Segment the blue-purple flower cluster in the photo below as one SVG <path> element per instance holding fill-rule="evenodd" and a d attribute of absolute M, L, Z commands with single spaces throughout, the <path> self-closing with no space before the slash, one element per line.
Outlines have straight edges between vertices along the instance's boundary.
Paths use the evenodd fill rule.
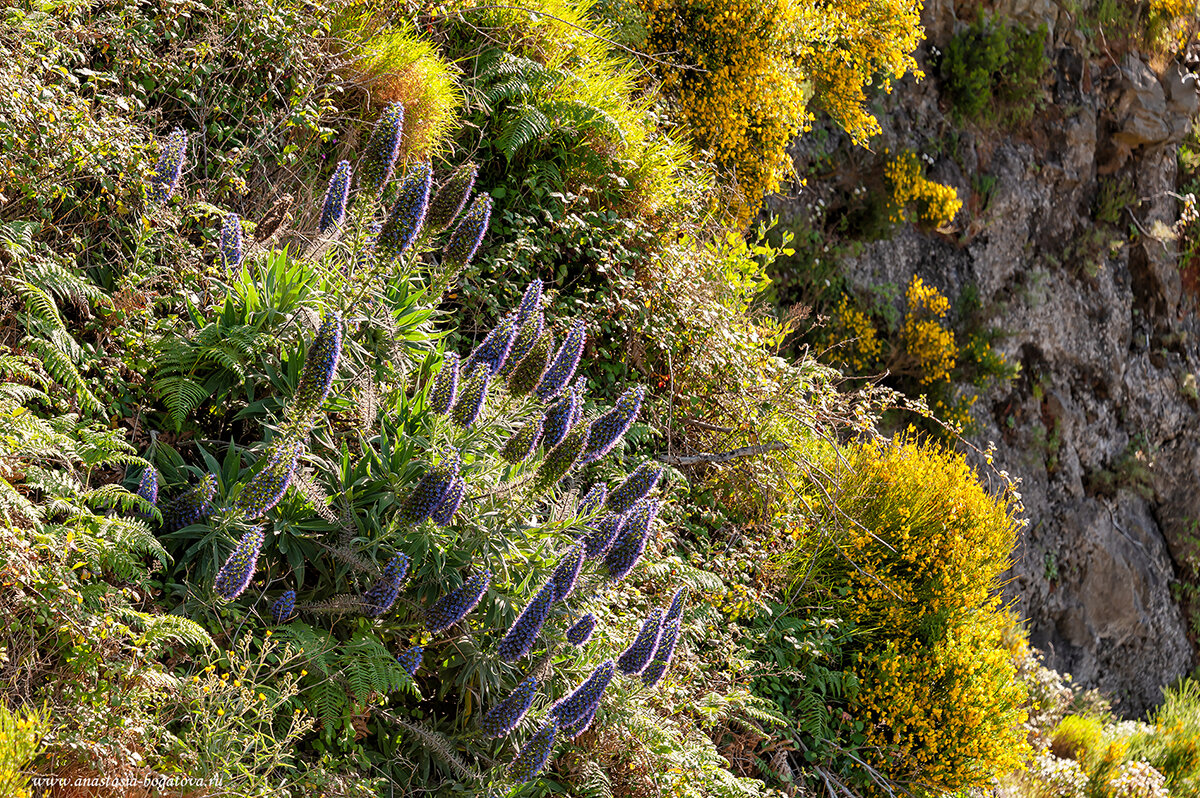
<path fill-rule="evenodd" d="M 512 343 L 509 355 L 501 371 L 502 375 L 509 376 L 526 358 L 543 337 L 544 321 L 543 315 L 540 310 L 532 314 L 522 322 L 519 316 L 516 322 L 517 331 Z M 547 343 L 547 360 L 549 356 L 549 348 L 553 343 Z"/>
<path fill-rule="evenodd" d="M 535 677 L 529 677 L 522 682 L 503 700 L 486 713 L 478 724 L 485 737 L 493 738 L 505 736 L 512 731 L 524 716 L 532 704 L 539 684 Z"/>
<path fill-rule="evenodd" d="M 547 402 L 559 395 L 575 375 L 586 341 L 586 327 L 582 320 L 573 323 L 553 361 L 545 370 L 537 387 L 538 398 L 543 402 Z"/>
<path fill-rule="evenodd" d="M 248 482 L 233 503 L 233 510 L 249 520 L 257 518 L 271 509 L 284 497 L 303 449 L 303 444 L 297 441 L 282 441 L 272 446 L 265 458 L 265 464 Z"/>
<path fill-rule="evenodd" d="M 376 243 L 376 249 L 382 262 L 389 262 L 399 258 L 406 252 L 419 233 L 427 211 L 432 172 L 428 163 L 419 163 L 406 175 L 397 192 L 397 198 L 381 230 Z"/>
<path fill-rule="evenodd" d="M 529 395 L 539 385 L 553 346 L 553 337 L 549 332 L 545 332 L 538 339 L 530 350 L 512 371 L 508 381 L 509 394 L 518 397 Z M 518 355 L 514 352 L 510 360 Z"/>
<path fill-rule="evenodd" d="M 458 355 L 453 352 L 448 352 L 444 355 L 442 367 L 434 379 L 429 394 L 429 403 L 432 411 L 442 415 L 449 413 L 456 400 L 459 380 Z"/>
<path fill-rule="evenodd" d="M 619 534 L 605 555 L 605 566 L 609 576 L 614 581 L 619 580 L 628 574 L 637 563 L 645 549 L 659 506 L 658 502 L 650 499 L 642 499 L 632 508 Z"/>
<path fill-rule="evenodd" d="M 342 318 L 339 312 L 330 310 L 326 314 L 305 357 L 304 366 L 293 399 L 292 406 L 295 417 L 303 423 L 322 405 L 329 395 L 336 373 L 342 347 Z"/>
<path fill-rule="evenodd" d="M 536 484 L 537 490 L 545 490 L 558 483 L 581 458 L 588 436 L 588 428 L 586 424 L 579 424 L 567 434 L 560 444 L 547 453 L 537 472 Z"/>
<path fill-rule="evenodd" d="M 645 386 L 637 386 L 624 392 L 614 407 L 592 423 L 583 461 L 589 463 L 598 460 L 609 452 L 632 425 L 638 416 L 645 393 Z"/>
<path fill-rule="evenodd" d="M 422 664 L 424 647 L 417 645 L 409 648 L 397 656 L 397 661 L 401 668 L 407 672 L 410 676 L 414 676 Z"/>
<path fill-rule="evenodd" d="M 517 782 L 525 782 L 534 778 L 544 767 L 552 751 L 557 734 L 557 725 L 552 719 L 529 739 L 509 765 L 507 771 L 510 777 Z"/>
<path fill-rule="evenodd" d="M 681 618 L 682 614 L 689 592 L 689 588 L 685 585 L 680 585 L 674 592 L 668 606 L 664 619 L 664 625 L 668 624 L 677 619 Z"/>
<path fill-rule="evenodd" d="M 380 576 L 362 595 L 363 613 L 371 617 L 377 617 L 389 611 L 395 602 L 399 594 L 401 584 L 408 572 L 410 564 L 410 559 L 405 553 L 399 553 L 389 560 Z"/>
<path fill-rule="evenodd" d="M 583 646 L 591 637 L 596 625 L 596 619 L 594 613 L 587 613 L 572 625 L 567 631 L 565 636 L 568 642 L 572 645 L 578 647 Z"/>
<path fill-rule="evenodd" d="M 593 559 L 601 556 L 608 552 L 614 541 L 620 533 L 626 520 L 625 516 L 612 513 L 607 513 L 589 527 L 590 531 L 584 536 L 585 555 L 586 559 Z"/>
<path fill-rule="evenodd" d="M 624 674 L 628 676 L 636 676 L 642 672 L 650 661 L 658 647 L 662 630 L 662 622 L 663 614 L 661 609 L 655 607 L 644 621 L 638 634 L 630 645 L 617 660 L 617 668 Z"/>
<path fill-rule="evenodd" d="M 542 418 L 534 418 L 528 422 L 518 431 L 510 437 L 501 451 L 501 455 L 506 461 L 515 464 L 525 461 L 532 453 L 537 446 L 542 436 Z"/>
<path fill-rule="evenodd" d="M 347 210 L 352 173 L 349 161 L 343 159 L 337 165 L 333 174 L 330 179 L 324 198 L 318 227 L 319 233 L 325 233 L 343 223 Z"/>
<path fill-rule="evenodd" d="M 467 163 L 460 167 L 443 183 L 430 202 L 427 216 L 426 225 L 431 233 L 438 233 L 448 227 L 461 212 L 472 192 L 479 167 L 473 163 Z"/>
<path fill-rule="evenodd" d="M 681 627 L 681 619 L 675 619 L 669 622 L 664 619 L 663 629 L 661 633 L 661 638 L 652 660 L 641 674 L 641 680 L 646 687 L 652 688 L 658 684 L 668 668 L 676 647 Z"/>
<path fill-rule="evenodd" d="M 244 255 L 243 234 L 240 217 L 235 213 L 229 213 L 225 216 L 219 238 L 219 247 L 227 274 L 234 274 L 242 263 Z"/>
<path fill-rule="evenodd" d="M 619 485 L 609 496 L 607 500 L 607 506 L 614 513 L 622 514 L 628 511 L 637 501 L 646 497 L 657 484 L 663 473 L 663 469 L 647 462 L 642 464 Z"/>
<path fill-rule="evenodd" d="M 579 501 L 576 510 L 576 514 L 581 517 L 586 517 L 591 515 L 596 512 L 605 505 L 607 494 L 607 485 L 603 482 L 596 482 Z"/>
<path fill-rule="evenodd" d="M 543 423 L 543 439 L 547 448 L 557 446 L 566 436 L 570 429 L 577 424 L 582 414 L 582 384 L 577 384 L 574 389 L 554 403 L 546 412 Z"/>
<path fill-rule="evenodd" d="M 398 518 L 405 525 L 414 525 L 419 524 L 432 516 L 442 505 L 445 498 L 461 469 L 461 458 L 456 451 L 436 466 L 429 469 L 403 503 L 398 512 Z"/>
<path fill-rule="evenodd" d="M 214 475 L 206 474 L 196 486 L 174 500 L 163 513 L 163 528 L 167 531 L 174 531 L 190 525 L 212 513 L 213 507 L 212 501 L 216 493 L 217 481 Z"/>
<path fill-rule="evenodd" d="M 555 704 L 549 711 L 549 717 L 557 721 L 561 728 L 572 727 L 593 712 L 601 701 L 604 691 L 614 678 L 614 664 L 612 660 L 608 660 L 595 668 L 592 673 L 569 695 Z"/>
<path fill-rule="evenodd" d="M 552 574 L 550 582 L 555 588 L 555 601 L 560 602 L 565 601 L 573 592 L 584 562 L 584 549 L 582 545 L 577 544 L 564 555 Z"/>
<path fill-rule="evenodd" d="M 556 589 L 553 582 L 549 581 L 539 591 L 519 615 L 499 643 L 497 649 L 497 654 L 502 661 L 513 662 L 527 655 L 532 648 L 544 624 L 550 608 L 556 597 Z"/>
<path fill-rule="evenodd" d="M 256 524 L 245 532 L 216 576 L 214 587 L 216 593 L 222 598 L 229 601 L 236 599 L 248 586 L 253 576 L 264 539 L 262 527 Z"/>
<path fill-rule="evenodd" d="M 136 495 L 137 495 L 152 505 L 156 505 L 158 493 L 158 479 L 157 470 L 152 466 L 143 470 L 140 477 Z"/>
<path fill-rule="evenodd" d="M 398 101 L 388 105 L 378 119 L 360 162 L 359 173 L 360 187 L 372 196 L 378 196 L 390 180 L 401 148 L 404 118 L 404 105 Z"/>
<path fill-rule="evenodd" d="M 510 353 L 516 329 L 516 315 L 510 312 L 495 326 L 466 359 L 463 366 L 464 371 L 469 371 L 481 366 L 486 366 L 492 375 L 500 374 Z"/>
<path fill-rule="evenodd" d="M 429 518 L 436 525 L 440 527 L 450 526 L 465 496 L 466 482 L 462 476 L 455 476 L 441 501 Z"/>
<path fill-rule="evenodd" d="M 425 615 L 425 627 L 432 634 L 436 634 L 452 626 L 466 616 L 479 602 L 490 584 L 492 573 L 490 569 L 486 569 L 476 574 L 465 582 L 458 588 L 443 596 L 427 609 Z"/>
<path fill-rule="evenodd" d="M 465 429 L 469 427 L 477 420 L 483 409 L 492 377 L 492 371 L 484 364 L 479 364 L 466 374 L 460 393 L 451 411 L 451 419 L 459 426 Z"/>
<path fill-rule="evenodd" d="M 271 617 L 274 624 L 279 625 L 284 623 L 291 618 L 295 611 L 296 594 L 294 589 L 289 589 L 278 597 L 271 607 Z"/>
<path fill-rule="evenodd" d="M 481 194 L 476 197 L 451 234 L 443 251 L 442 266 L 449 273 L 457 273 L 468 265 L 476 252 L 487 230 L 493 203 L 490 196 Z"/>
<path fill-rule="evenodd" d="M 161 148 L 159 157 L 147 191 L 146 200 L 150 205 L 159 205 L 167 201 L 177 188 L 181 178 L 186 155 L 187 135 L 181 128 L 175 128 L 168 136 Z"/>

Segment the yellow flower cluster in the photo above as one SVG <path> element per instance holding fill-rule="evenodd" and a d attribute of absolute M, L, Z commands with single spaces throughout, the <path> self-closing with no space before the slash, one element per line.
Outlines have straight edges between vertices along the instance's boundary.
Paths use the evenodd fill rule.
<path fill-rule="evenodd" d="M 882 343 L 878 337 L 876 328 L 869 315 L 857 307 L 847 295 L 843 295 L 834 313 L 835 325 L 835 335 L 845 345 L 837 350 L 842 362 L 855 374 L 864 374 L 877 368 L 882 350 Z"/>
<path fill-rule="evenodd" d="M 862 689 L 851 712 L 866 724 L 867 750 L 876 752 L 874 766 L 894 777 L 950 792 L 986 783 L 991 776 L 1016 770 L 1030 754 L 1021 725 L 1024 689 L 1014 676 L 1014 664 L 1003 635 L 1010 621 L 993 594 L 1010 558 L 1017 530 L 1007 501 L 989 495 L 960 456 L 935 445 L 900 440 L 856 446 L 843 451 L 848 472 L 839 495 L 839 508 L 857 524 L 847 528 L 839 545 L 848 564 L 843 578 L 850 590 L 845 606 L 858 629 L 869 630 L 853 665 Z"/>
<path fill-rule="evenodd" d="M 962 207 L 962 203 L 953 187 L 938 183 L 926 178 L 918 156 L 913 151 L 905 151 L 889 161 L 884 168 L 885 176 L 892 189 L 892 201 L 891 220 L 897 223 L 907 221 L 910 205 L 916 210 L 916 223 L 929 227 L 937 228 L 949 224 Z"/>
<path fill-rule="evenodd" d="M 921 38 L 918 0 L 639 0 L 647 17 L 648 45 L 654 51 L 669 55 L 675 66 L 663 68 L 664 87 L 675 94 L 697 144 L 711 151 L 719 163 L 731 170 L 736 183 L 736 217 L 744 223 L 757 211 L 764 196 L 776 190 L 793 167 L 786 149 L 796 135 L 806 129 L 812 118 L 809 102 L 826 111 L 861 145 L 880 130 L 877 121 L 866 109 L 865 87 L 880 78 L 885 86 L 917 66 L 910 53 Z"/>
<path fill-rule="evenodd" d="M 955 366 L 957 352 L 954 332 L 945 325 L 944 318 L 949 309 L 949 300 L 934 287 L 925 285 L 919 276 L 914 276 L 906 289 L 907 310 L 904 319 L 902 334 L 907 354 L 915 361 L 922 383 L 930 384 L 946 380 Z"/>

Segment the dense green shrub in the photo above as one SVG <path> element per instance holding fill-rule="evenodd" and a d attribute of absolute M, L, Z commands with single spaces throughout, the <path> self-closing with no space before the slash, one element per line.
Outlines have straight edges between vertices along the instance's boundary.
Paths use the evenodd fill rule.
<path fill-rule="evenodd" d="M 1042 104 L 1041 81 L 1048 67 L 1045 50 L 1048 33 L 1044 23 L 1035 29 L 1029 29 L 1013 21 L 981 16 L 978 20 L 951 40 L 940 57 L 940 68 L 947 94 L 956 113 L 966 120 L 988 122 L 1013 126 L 1027 123 Z"/>

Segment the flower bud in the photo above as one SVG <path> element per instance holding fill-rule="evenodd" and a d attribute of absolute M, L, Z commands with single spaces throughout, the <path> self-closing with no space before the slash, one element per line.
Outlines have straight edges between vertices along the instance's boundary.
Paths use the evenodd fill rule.
<path fill-rule="evenodd" d="M 612 512 L 620 514 L 627 512 L 634 503 L 648 495 L 656 485 L 663 473 L 663 469 L 655 466 L 648 462 L 642 464 L 617 487 L 608 498 L 607 505 Z"/>
<path fill-rule="evenodd" d="M 370 617 L 377 617 L 389 611 L 399 594 L 400 586 L 409 569 L 410 559 L 405 553 L 398 553 L 388 562 L 380 576 L 362 596 L 363 612 Z"/>
<path fill-rule="evenodd" d="M 668 623 L 664 621 L 663 629 L 660 640 L 652 660 L 642 673 L 641 678 L 644 685 L 650 688 L 656 686 L 666 672 L 674 653 L 681 628 L 681 622 L 678 618 Z"/>
<path fill-rule="evenodd" d="M 442 265 L 447 273 L 456 274 L 468 265 L 476 252 L 487 230 L 492 208 L 492 197 L 481 194 L 476 197 L 451 234 L 443 251 Z"/>
<path fill-rule="evenodd" d="M 451 525 L 465 495 L 465 480 L 460 476 L 455 476 L 436 510 L 431 514 L 430 518 L 437 526 L 444 527 Z"/>
<path fill-rule="evenodd" d="M 431 178 L 431 169 L 428 163 L 420 163 L 413 167 L 400 185 L 395 202 L 379 234 L 375 245 L 381 261 L 390 262 L 399 258 L 406 252 L 419 233 L 424 220 L 428 203 Z"/>
<path fill-rule="evenodd" d="M 480 365 L 486 365 L 493 376 L 500 373 L 508 358 L 516 332 L 516 313 L 509 313 L 496 325 L 468 357 L 463 366 L 464 372 L 468 372 Z"/>
<path fill-rule="evenodd" d="M 234 274 L 241 265 L 244 256 L 243 243 L 243 233 L 240 218 L 236 213 L 228 213 L 225 217 L 219 237 L 219 247 L 227 274 Z"/>
<path fill-rule="evenodd" d="M 547 363 L 553 344 L 553 336 L 547 331 L 536 341 L 530 351 L 520 362 L 512 372 L 508 382 L 509 393 L 513 396 L 519 397 L 528 395 L 538 386 Z"/>
<path fill-rule="evenodd" d="M 318 227 L 319 233 L 325 233 L 343 223 L 347 209 L 351 179 L 351 167 L 348 161 L 342 160 L 337 165 L 333 174 L 330 179 L 323 202 L 321 215 Z"/>
<path fill-rule="evenodd" d="M 296 595 L 295 590 L 289 589 L 279 596 L 272 605 L 271 610 L 271 616 L 274 624 L 280 625 L 288 621 L 294 615 Z"/>
<path fill-rule="evenodd" d="M 590 531 L 584 536 L 585 555 L 586 559 L 594 559 L 608 552 L 614 541 L 619 535 L 626 520 L 625 516 L 607 513 L 588 527 Z"/>
<path fill-rule="evenodd" d="M 633 676 L 640 674 L 651 660 L 658 646 L 662 629 L 662 610 L 655 607 L 644 621 L 638 634 L 630 645 L 617 660 L 617 667 L 624 675 Z"/>
<path fill-rule="evenodd" d="M 478 418 L 483 409 L 492 376 L 492 372 L 486 364 L 480 364 L 467 373 L 460 394 L 456 400 L 451 412 L 451 418 L 459 426 L 465 428 L 470 427 Z"/>
<path fill-rule="evenodd" d="M 458 475 L 461 468 L 461 458 L 455 453 L 427 471 L 400 507 L 397 517 L 407 526 L 417 525 L 429 518 L 441 505 L 454 480 Z"/>
<path fill-rule="evenodd" d="M 442 367 L 434 379 L 429 395 L 429 403 L 432 411 L 443 415 L 450 412 L 450 408 L 454 405 L 457 394 L 459 377 L 458 362 L 458 355 L 453 352 L 448 352 L 444 355 Z"/>
<path fill-rule="evenodd" d="M 215 592 L 222 598 L 229 601 L 236 599 L 248 586 L 253 576 L 264 539 L 262 527 L 257 525 L 247 530 L 217 574 L 214 586 Z"/>
<path fill-rule="evenodd" d="M 298 420 L 305 421 L 318 410 L 328 397 L 336 374 L 342 346 L 342 318 L 339 312 L 331 310 L 327 312 L 305 356 L 304 366 L 295 393 L 292 404 L 293 413 Z"/>
<path fill-rule="evenodd" d="M 607 454 L 632 425 L 636 419 L 644 398 L 645 386 L 636 386 L 623 393 L 614 407 L 592 423 L 586 450 L 583 456 L 583 462 L 588 463 L 595 461 Z"/>
<path fill-rule="evenodd" d="M 377 121 L 360 163 L 359 172 L 360 187 L 370 196 L 378 196 L 390 180 L 400 151 L 401 146 L 404 118 L 404 105 L 400 102 L 393 102 L 387 106 Z"/>
<path fill-rule="evenodd" d="M 505 736 L 512 731 L 524 716 L 532 704 L 539 684 L 535 677 L 529 677 L 522 682 L 502 701 L 493 707 L 480 721 L 479 726 L 485 737 L 492 738 Z"/>
<path fill-rule="evenodd" d="M 469 579 L 458 588 L 443 596 L 427 609 L 425 615 L 425 625 L 428 632 L 437 634 L 452 626 L 466 616 L 479 602 L 489 586 L 492 573 L 490 569 L 485 569 Z"/>
<path fill-rule="evenodd" d="M 614 664 L 611 659 L 595 668 L 590 676 L 584 681 L 568 696 L 556 703 L 549 711 L 549 716 L 563 726 L 568 726 L 576 722 L 601 701 L 603 693 L 614 677 Z"/>
<path fill-rule="evenodd" d="M 410 648 L 397 656 L 398 663 L 410 676 L 414 676 L 421 665 L 423 660 L 423 646 L 417 645 Z"/>
<path fill-rule="evenodd" d="M 579 424 L 569 432 L 560 444 L 552 449 L 546 456 L 538 470 L 536 480 L 536 489 L 544 490 L 558 483 L 580 459 L 588 437 L 588 424 Z"/>
<path fill-rule="evenodd" d="M 457 169 L 441 186 L 430 202 L 427 216 L 426 225 L 431 233 L 437 233 L 447 228 L 461 212 L 472 192 L 479 167 L 472 163 L 467 163 Z"/>
<path fill-rule="evenodd" d="M 163 513 L 163 526 L 166 531 L 174 531 L 190 525 L 210 514 L 213 508 L 212 502 L 217 488 L 217 481 L 214 475 L 207 473 L 197 485 L 173 501 Z"/>
<path fill-rule="evenodd" d="M 514 464 L 522 462 L 528 458 L 537 446 L 542 436 L 542 418 L 534 418 L 526 424 L 507 441 L 501 452 L 501 456 L 507 461 Z"/>
<path fill-rule="evenodd" d="M 508 631 L 498 644 L 497 653 L 500 659 L 507 662 L 513 662 L 527 655 L 534 645 L 544 623 L 551 605 L 556 597 L 556 589 L 553 582 L 547 582 L 518 616 Z"/>
<path fill-rule="evenodd" d="M 537 387 L 538 398 L 543 402 L 547 402 L 559 395 L 574 376 L 580 360 L 586 340 L 586 327 L 580 319 L 573 324 L 552 362 L 546 370 Z"/>
<path fill-rule="evenodd" d="M 283 498 L 290 483 L 296 466 L 303 449 L 303 444 L 291 440 L 274 443 L 264 458 L 265 464 L 249 481 L 235 500 L 232 506 L 235 512 L 242 514 L 248 521 L 257 518 L 271 509 Z"/>
<path fill-rule="evenodd" d="M 596 625 L 596 619 L 594 613 L 587 613 L 568 629 L 566 633 L 566 639 L 572 645 L 578 647 L 583 646 L 591 637 Z"/>
<path fill-rule="evenodd" d="M 167 201 L 178 187 L 186 157 L 187 135 L 181 128 L 175 128 L 162 145 L 157 163 L 147 191 L 146 200 L 148 204 L 159 205 Z"/>
<path fill-rule="evenodd" d="M 552 751 L 557 733 L 557 725 L 552 719 L 529 739 L 508 767 L 507 771 L 509 776 L 516 782 L 521 783 L 531 780 L 543 769 Z"/>
<path fill-rule="evenodd" d="M 657 501 L 643 499 L 633 506 L 618 536 L 605 556 L 605 566 L 610 578 L 615 581 L 627 575 L 637 563 L 645 549 L 659 506 Z"/>
<path fill-rule="evenodd" d="M 576 544 L 563 558 L 552 574 L 551 581 L 555 588 L 556 602 L 563 602 L 572 593 L 580 573 L 584 560 L 584 549 L 582 545 Z"/>
<path fill-rule="evenodd" d="M 570 391 L 547 410 L 543 423 L 543 441 L 548 449 L 557 446 L 566 436 L 568 432 L 577 422 L 582 413 L 582 390 L 577 384 L 576 389 Z"/>

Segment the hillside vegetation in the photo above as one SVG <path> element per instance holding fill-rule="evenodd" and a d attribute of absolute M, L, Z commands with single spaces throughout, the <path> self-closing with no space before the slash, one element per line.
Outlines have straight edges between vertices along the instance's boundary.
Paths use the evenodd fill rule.
<path fill-rule="evenodd" d="M 997 593 L 1022 527 L 1018 487 L 1002 472 L 974 472 L 949 438 L 882 425 L 900 412 L 936 428 L 922 404 L 888 387 L 846 388 L 838 365 L 791 353 L 807 311 L 776 312 L 767 271 L 796 250 L 756 221 L 763 198 L 790 177 L 786 146 L 824 114 L 861 145 L 877 130 L 870 98 L 913 69 L 920 8 L 908 0 L 760 2 L 540 0 L 522 8 L 473 2 L 325 4 L 295 0 L 82 1 L 5 7 L 0 46 L 0 796 L 609 796 L 967 796 L 1004 786 L 1022 796 L 1193 796 L 1200 768 L 1195 685 L 1176 687 L 1149 724 L 1115 726 L 1101 698 L 1075 693 L 1041 663 Z M 905 212 L 935 225 L 954 203 L 901 154 L 892 179 Z M 903 336 L 937 350 L 944 296 L 915 284 Z M 919 350 L 911 374 L 942 380 L 954 358 Z M 836 336 L 866 316 L 845 304 Z"/>

